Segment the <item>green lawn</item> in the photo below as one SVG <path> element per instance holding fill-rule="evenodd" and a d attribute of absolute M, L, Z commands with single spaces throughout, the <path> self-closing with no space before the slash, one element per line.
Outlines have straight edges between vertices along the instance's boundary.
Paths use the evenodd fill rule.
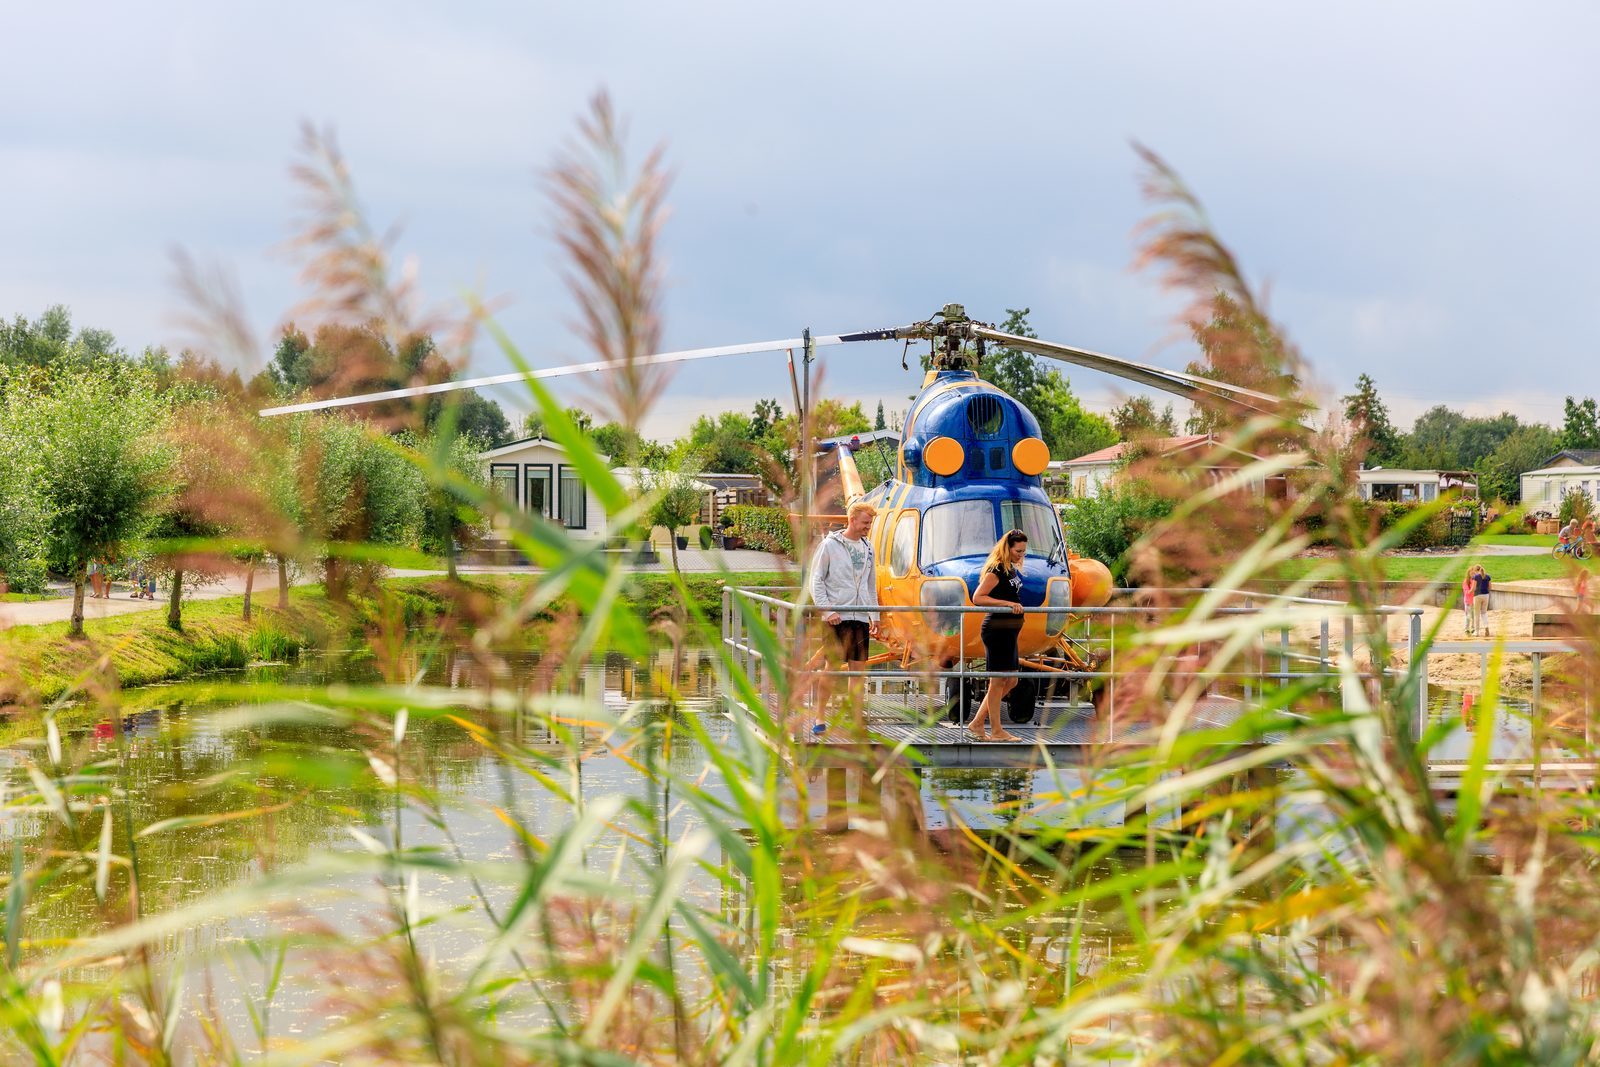
<path fill-rule="evenodd" d="M 51 594 L 34 594 L 11 592 L 0 593 L 0 603 L 28 603 L 55 599 Z"/>
<path fill-rule="evenodd" d="M 1481 535 L 1474 539 L 1475 543 L 1482 544 L 1518 546 L 1526 546 L 1550 548 L 1556 543 L 1557 539 L 1556 535 L 1522 534 L 1501 533 Z"/>
<path fill-rule="evenodd" d="M 1415 556 L 1391 556 L 1384 559 L 1385 576 L 1392 581 L 1428 581 L 1446 579 L 1460 580 L 1470 563 L 1481 562 L 1494 580 L 1500 582 L 1561 578 L 1578 565 L 1593 571 L 1600 570 L 1600 561 L 1592 558 L 1579 564 L 1547 555 L 1531 556 L 1490 556 L 1468 553 L 1459 555 Z M 1279 565 L 1274 572 L 1274 577 L 1289 580 L 1301 579 L 1320 567 L 1332 571 L 1332 560 L 1294 559 Z"/>

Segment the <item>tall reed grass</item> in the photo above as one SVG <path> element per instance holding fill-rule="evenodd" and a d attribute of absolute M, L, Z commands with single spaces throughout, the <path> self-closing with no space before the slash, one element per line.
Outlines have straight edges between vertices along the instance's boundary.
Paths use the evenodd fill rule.
<path fill-rule="evenodd" d="M 464 506 L 494 517 L 543 572 L 507 602 L 457 587 L 444 622 L 418 629 L 380 587 L 368 639 L 379 681 L 336 685 L 208 684 L 225 709 L 172 722 L 163 738 L 226 737 L 231 756 L 176 784 L 138 779 L 140 737 L 64 738 L 51 718 L 8 773 L 0 1048 L 34 1062 L 586 1064 L 665 1063 L 1586 1063 L 1594 1058 L 1599 900 L 1592 793 L 1545 791 L 1494 769 L 1485 728 L 1452 802 L 1430 788 L 1426 756 L 1453 722 L 1415 727 L 1420 664 L 1398 661 L 1371 609 L 1382 601 L 1378 554 L 1404 532 L 1373 536 L 1350 511 L 1352 469 L 1341 442 L 1290 417 L 1220 409 L 1213 414 L 1225 447 L 1268 456 L 1221 478 L 1147 461 L 1146 480 L 1178 503 L 1132 553 L 1151 613 L 1119 642 L 1118 717 L 1150 726 L 1144 741 L 1088 749 L 1078 766 L 1045 768 L 1025 806 L 1008 799 L 1018 780 L 992 779 L 1006 817 L 996 830 L 926 828 L 912 753 L 871 768 L 849 819 L 819 811 L 827 780 L 784 725 L 806 709 L 800 652 L 750 611 L 743 618 L 779 696 L 767 700 L 687 594 L 648 619 L 631 609 L 616 560 L 513 508 L 421 453 L 411 459 Z M 658 332 L 660 160 L 627 169 L 610 105 L 599 102 L 554 181 L 584 329 L 602 354 L 641 355 Z M 1263 629 L 1297 621 L 1293 606 L 1269 618 L 1229 614 L 1227 596 L 1302 547 L 1301 519 L 1314 513 L 1338 549 L 1311 581 L 1340 583 L 1365 652 L 1339 660 L 1336 679 L 1268 686 L 1233 726 L 1197 730 L 1191 717 L 1206 693 L 1258 653 Z M 1307 372 L 1175 177 L 1149 156 L 1158 207 L 1142 257 L 1191 298 L 1189 320 L 1206 325 L 1223 293 L 1240 323 L 1217 370 L 1294 394 Z M 320 139 L 310 267 L 328 308 L 403 320 L 412 293 L 391 288 L 383 247 L 350 224 L 348 172 Z M 712 649 L 741 713 L 725 718 L 686 707 L 663 670 L 664 701 L 611 709 L 581 691 L 587 668 L 603 650 L 645 661 L 661 645 Z M 616 523 L 643 511 L 544 386 L 530 381 L 530 399 Z M 231 875 L 193 894 L 151 880 L 152 863 L 199 863 L 227 832 L 251 846 Z M 546 613 L 547 653 L 530 679 L 497 650 Z M 493 799 L 464 808 L 444 747 L 473 752 Z M 616 411 L 639 416 L 661 383 L 643 368 L 612 381 Z M 1542 742 L 1590 759 L 1582 712 L 1562 729 L 1539 724 Z M 1566 699 L 1591 690 L 1595 632 L 1577 619 L 1586 652 L 1567 679 Z M 1269 502 L 1241 490 L 1284 471 L 1299 483 L 1293 500 Z M 183 811 L 151 823 L 142 800 L 153 789 L 181 789 Z M 118 691 L 90 676 L 83 687 L 120 724 Z M 638 788 L 596 792 L 601 769 L 621 764 Z M 517 365 L 528 361 L 481 308 L 477 320 Z M 463 826 L 495 826 L 491 848 L 463 840 Z"/>

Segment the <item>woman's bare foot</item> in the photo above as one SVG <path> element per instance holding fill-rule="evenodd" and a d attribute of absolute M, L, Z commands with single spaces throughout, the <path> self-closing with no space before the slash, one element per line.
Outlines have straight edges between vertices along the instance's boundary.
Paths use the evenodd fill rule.
<path fill-rule="evenodd" d="M 986 732 L 968 728 L 963 731 L 969 739 L 976 742 L 988 742 L 991 736 Z"/>
<path fill-rule="evenodd" d="M 1024 739 L 1006 730 L 1001 730 L 991 735 L 992 740 L 1002 742 L 1022 742 Z"/>

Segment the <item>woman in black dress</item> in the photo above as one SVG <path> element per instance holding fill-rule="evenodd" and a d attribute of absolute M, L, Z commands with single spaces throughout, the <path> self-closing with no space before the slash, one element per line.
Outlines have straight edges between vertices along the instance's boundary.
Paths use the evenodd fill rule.
<path fill-rule="evenodd" d="M 973 605 L 1002 609 L 985 616 L 981 631 L 985 651 L 987 671 L 1015 671 L 1019 669 L 1018 640 L 1023 621 L 1020 599 L 1022 580 L 1020 567 L 1027 554 L 1027 535 L 1013 528 L 996 543 L 987 560 L 972 599 Z M 985 696 L 967 732 L 973 739 L 983 741 L 1022 741 L 1001 724 L 1001 701 L 1016 686 L 1017 678 L 990 678 Z"/>

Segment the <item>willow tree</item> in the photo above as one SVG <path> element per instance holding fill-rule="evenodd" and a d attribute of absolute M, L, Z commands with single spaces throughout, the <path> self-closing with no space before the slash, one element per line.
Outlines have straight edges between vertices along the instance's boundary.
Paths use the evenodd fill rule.
<path fill-rule="evenodd" d="M 171 451 L 161 432 L 167 412 L 145 372 L 103 361 L 81 371 L 55 377 L 33 388 L 7 391 L 5 416 L 14 468 L 7 475 L 23 487 L 38 511 L 51 564 L 71 577 L 75 591 L 68 636 L 83 636 L 83 600 L 88 564 L 110 555 L 149 532 L 170 489 Z"/>

